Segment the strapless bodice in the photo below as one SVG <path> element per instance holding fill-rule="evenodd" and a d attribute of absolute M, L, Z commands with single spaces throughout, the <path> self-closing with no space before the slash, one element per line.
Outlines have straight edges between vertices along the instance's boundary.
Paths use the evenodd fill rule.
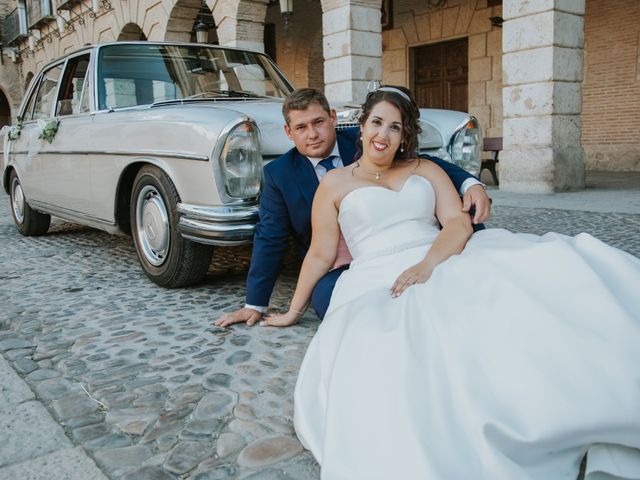
<path fill-rule="evenodd" d="M 396 191 L 380 186 L 369 186 L 357 188 L 346 195 L 341 202 L 338 220 L 344 237 L 354 260 L 361 260 L 386 254 L 414 246 L 431 243 L 439 233 L 439 225 L 435 215 L 435 194 L 429 181 L 420 175 L 411 175 L 405 182 L 401 190 Z"/>

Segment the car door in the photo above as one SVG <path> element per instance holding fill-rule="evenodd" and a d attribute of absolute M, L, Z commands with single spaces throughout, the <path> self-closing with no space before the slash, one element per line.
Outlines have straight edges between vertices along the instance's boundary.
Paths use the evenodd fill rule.
<path fill-rule="evenodd" d="M 32 107 L 26 109 L 23 130 L 27 147 L 24 163 L 25 169 L 24 188 L 32 194 L 32 202 L 51 213 L 66 217 L 76 218 L 86 214 L 90 191 L 90 184 L 85 152 L 90 139 L 85 133 L 82 126 L 91 120 L 87 103 L 83 99 L 86 84 L 85 80 L 88 63 L 89 54 L 71 57 L 62 62 L 47 68 L 40 77 Z M 50 132 L 49 136 L 44 135 L 44 130 L 48 127 Z M 54 126 L 57 121 L 57 130 Z"/>
<path fill-rule="evenodd" d="M 63 69 L 63 62 L 49 67 L 39 75 L 22 115 L 23 123 L 21 135 L 12 146 L 12 158 L 14 162 L 27 199 L 34 207 L 38 204 L 56 204 L 55 187 L 51 187 L 47 170 L 42 166 L 47 146 L 40 136 L 44 125 L 51 120 L 60 77 Z"/>
<path fill-rule="evenodd" d="M 92 205 L 91 178 L 91 150 L 96 132 L 92 131 L 93 116 L 90 110 L 90 88 L 89 84 L 90 52 L 86 52 L 69 57 L 66 62 L 57 95 L 54 116 L 58 121 L 58 128 L 52 142 L 45 144 L 41 167 L 55 186 L 50 187 L 56 191 L 56 205 L 68 210 L 67 215 L 85 217 L 92 217 L 95 210 Z"/>

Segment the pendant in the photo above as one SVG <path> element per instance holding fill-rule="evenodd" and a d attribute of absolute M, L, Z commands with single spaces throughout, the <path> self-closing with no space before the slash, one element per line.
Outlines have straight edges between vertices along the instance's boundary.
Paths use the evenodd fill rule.
<path fill-rule="evenodd" d="M 375 179 L 378 183 L 380 180 L 381 176 L 379 172 L 376 172 L 375 177 Z"/>

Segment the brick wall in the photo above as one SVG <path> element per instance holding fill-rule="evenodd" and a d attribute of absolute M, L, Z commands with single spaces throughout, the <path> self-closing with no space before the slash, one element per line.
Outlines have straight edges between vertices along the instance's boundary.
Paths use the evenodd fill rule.
<path fill-rule="evenodd" d="M 640 107 L 640 0 L 587 0 L 585 15 L 585 51 L 582 117 L 582 143 L 585 151 L 587 170 L 640 171 L 640 135 L 634 122 Z"/>
<path fill-rule="evenodd" d="M 313 87 L 324 90 L 324 61 L 322 49 L 322 14 L 320 2 L 308 0 L 296 0 L 294 4 L 294 12 L 286 28 L 278 5 L 268 8 L 266 22 L 275 24 L 276 32 L 276 50 L 277 64 L 296 88 Z"/>

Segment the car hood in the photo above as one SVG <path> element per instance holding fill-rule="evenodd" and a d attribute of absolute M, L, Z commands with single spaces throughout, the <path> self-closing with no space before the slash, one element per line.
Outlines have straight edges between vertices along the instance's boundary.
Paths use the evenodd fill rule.
<path fill-rule="evenodd" d="M 260 101 L 229 102 L 224 105 L 224 108 L 232 109 L 247 116 L 254 121 L 258 125 L 260 132 L 260 139 L 262 151 L 264 157 L 271 157 L 278 156 L 293 148 L 294 144 L 287 136 L 284 130 L 284 119 L 282 113 L 283 100 L 277 99 Z"/>
<path fill-rule="evenodd" d="M 252 119 L 257 125 L 260 131 L 260 137 L 262 153 L 266 160 L 272 159 L 286 152 L 294 146 L 293 142 L 288 138 L 283 128 L 284 122 L 282 111 L 283 100 L 275 98 L 263 99 L 213 100 L 202 100 L 186 103 L 180 108 L 205 109 L 208 113 L 212 109 L 229 113 L 233 112 Z M 469 118 L 468 114 L 461 112 L 426 109 L 420 109 L 421 116 L 420 121 L 423 132 L 420 136 L 419 145 L 421 151 L 430 150 L 446 147 L 447 141 L 464 121 Z M 354 105 L 331 105 L 338 113 L 338 126 L 357 126 L 357 119 L 361 109 Z M 176 104 L 166 107 L 175 108 Z"/>
<path fill-rule="evenodd" d="M 201 111 L 206 110 L 207 116 L 216 115 L 210 110 L 224 111 L 227 117 L 231 112 L 247 117 L 256 123 L 260 131 L 260 138 L 262 154 L 267 159 L 276 157 L 286 152 L 294 146 L 285 134 L 283 126 L 284 122 L 282 114 L 282 108 L 283 100 L 275 98 L 263 99 L 213 100 L 202 100 L 191 102 L 186 102 L 182 105 L 159 105 L 155 108 L 187 108 Z"/>

